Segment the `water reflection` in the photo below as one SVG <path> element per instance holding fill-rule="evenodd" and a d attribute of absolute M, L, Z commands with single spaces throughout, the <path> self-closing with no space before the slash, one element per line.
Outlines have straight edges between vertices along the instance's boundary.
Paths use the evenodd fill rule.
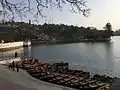
<path fill-rule="evenodd" d="M 113 42 L 105 43 L 79 43 L 69 44 L 47 45 L 33 46 L 28 48 L 20 49 L 14 51 L 4 52 L 4 55 L 6 52 L 6 55 L 13 55 L 15 51 L 19 52 L 20 57 L 21 56 L 28 57 L 34 57 L 39 59 L 44 62 L 47 61 L 51 62 L 52 61 L 57 62 L 64 61 L 69 62 L 71 68 L 83 69 L 83 70 L 91 72 L 93 74 L 98 74 L 105 75 L 103 74 L 115 76 L 120 76 L 120 54 L 119 56 L 120 51 L 119 47 L 120 45 L 120 41 L 119 43 L 120 37 L 114 37 L 112 41 Z"/>
<path fill-rule="evenodd" d="M 92 74 L 97 74 L 95 73 L 101 74 L 114 75 L 115 70 L 113 54 L 113 43 L 111 42 L 109 43 L 85 43 L 69 44 L 60 45 L 40 46 L 36 46 L 35 48 L 35 46 L 31 48 L 32 57 L 36 57 L 40 59 L 40 60 L 44 60 L 48 61 L 49 60 L 54 61 L 52 60 L 59 61 L 63 60 L 69 62 L 72 69 L 73 68 L 81 69 L 92 72 Z"/>
<path fill-rule="evenodd" d="M 83 67 L 83 64 L 85 68 L 83 69 L 87 69 L 87 70 L 92 72 L 92 74 L 102 74 L 113 75 L 113 74 L 115 70 L 114 62 L 113 53 L 113 44 L 111 43 L 88 43 L 90 44 L 85 44 L 86 49 L 84 53 L 82 53 L 86 55 L 85 56 L 83 62 L 81 62 Z"/>
<path fill-rule="evenodd" d="M 22 57 L 31 57 L 31 47 L 25 47 L 23 53 L 24 53 Z"/>
<path fill-rule="evenodd" d="M 112 75 L 113 77 L 115 69 L 114 63 L 113 52 L 113 43 L 111 42 L 112 43 L 107 43 L 105 44 L 106 52 L 106 58 L 105 56 L 106 60 L 106 64 L 105 73 L 109 75 Z"/>

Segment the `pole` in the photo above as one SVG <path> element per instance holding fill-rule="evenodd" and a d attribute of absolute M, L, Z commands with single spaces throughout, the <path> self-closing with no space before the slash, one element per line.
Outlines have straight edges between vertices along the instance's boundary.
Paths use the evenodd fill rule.
<path fill-rule="evenodd" d="M 4 22 L 2 23 L 5 23 L 5 16 L 6 12 L 5 9 L 5 5 L 3 8 L 3 20 Z"/>
<path fill-rule="evenodd" d="M 2 61 L 3 59 L 3 51 L 2 53 Z"/>

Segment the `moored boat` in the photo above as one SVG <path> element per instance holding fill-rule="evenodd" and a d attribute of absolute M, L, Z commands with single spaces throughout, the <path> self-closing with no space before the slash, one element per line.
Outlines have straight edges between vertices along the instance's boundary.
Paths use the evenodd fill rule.
<path fill-rule="evenodd" d="M 68 63 L 66 66 L 66 64 L 62 62 L 61 64 L 57 63 L 58 64 L 51 64 L 51 65 L 46 63 L 45 65 L 45 63 L 43 64 L 38 62 L 38 61 L 34 59 L 30 59 L 26 60 L 27 59 L 23 60 L 22 61 L 24 65 L 24 69 L 32 76 L 41 80 L 51 83 L 64 86 L 73 88 L 83 90 L 99 90 L 99 88 L 106 88 L 111 85 L 111 81 L 112 81 L 115 79 L 108 76 L 105 76 L 95 75 L 92 77 L 90 77 L 90 73 L 89 72 L 85 72 L 81 70 L 73 70 L 68 68 Z M 63 72 L 60 71 L 62 70 Z M 104 90 L 106 89 L 102 89 Z"/>

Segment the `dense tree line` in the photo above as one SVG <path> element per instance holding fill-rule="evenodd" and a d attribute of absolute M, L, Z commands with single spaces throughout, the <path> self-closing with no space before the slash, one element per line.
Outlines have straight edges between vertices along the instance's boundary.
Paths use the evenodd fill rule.
<path fill-rule="evenodd" d="M 102 39 L 106 38 L 110 38 L 112 35 L 112 27 L 109 22 L 105 25 L 104 30 L 97 30 L 97 29 L 92 27 L 88 27 L 86 28 L 81 26 L 81 27 L 71 25 L 67 25 L 61 24 L 60 25 L 56 24 L 46 24 L 46 23 L 42 25 L 37 25 L 28 23 L 20 22 L 7 22 L 3 24 L 1 22 L 0 27 L 0 38 L 1 40 L 10 41 L 16 41 L 28 39 L 39 39 L 40 35 L 46 35 L 50 37 L 52 37 L 58 39 L 97 39 L 95 40 L 102 38 Z"/>
<path fill-rule="evenodd" d="M 39 27 L 41 30 L 39 31 L 41 31 L 47 35 L 53 37 L 60 39 L 60 38 L 67 39 L 96 39 L 96 40 L 101 38 L 102 39 L 106 39 L 111 37 L 113 32 L 112 29 L 112 27 L 110 23 L 107 23 L 104 28 L 104 30 L 99 30 L 95 28 L 91 27 L 87 27 L 87 28 L 81 26 L 81 27 L 70 25 L 66 25 L 62 24 L 58 25 L 52 24 L 47 24 L 45 23 L 44 25 L 40 25 Z"/>

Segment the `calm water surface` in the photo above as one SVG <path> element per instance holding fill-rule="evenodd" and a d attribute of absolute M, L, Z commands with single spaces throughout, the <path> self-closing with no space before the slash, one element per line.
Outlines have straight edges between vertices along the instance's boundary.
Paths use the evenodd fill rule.
<path fill-rule="evenodd" d="M 8 56 L 14 56 L 14 52 L 16 51 L 18 52 L 20 56 L 33 57 L 40 59 L 43 62 L 57 62 L 64 61 L 69 62 L 71 68 L 78 69 L 80 69 L 91 72 L 91 74 L 99 74 L 104 75 L 120 76 L 120 37 L 113 37 L 111 42 L 107 43 L 80 43 L 66 44 L 48 45 L 42 45 L 34 46 L 27 48 L 23 48 L 15 50 L 4 52 L 3 53 L 3 57 Z M 0 53 L 1 57 L 2 57 L 2 52 Z"/>

